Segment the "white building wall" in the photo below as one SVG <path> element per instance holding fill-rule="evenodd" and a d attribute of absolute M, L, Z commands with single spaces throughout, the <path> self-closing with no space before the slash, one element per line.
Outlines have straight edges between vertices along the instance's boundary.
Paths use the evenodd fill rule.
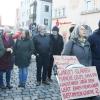
<path fill-rule="evenodd" d="M 36 17 L 37 15 L 36 22 L 39 26 L 40 23 L 42 23 L 41 18 L 42 17 L 41 12 L 41 5 L 42 5 L 40 1 L 38 0 L 37 3 L 37 10 Z"/>
<path fill-rule="evenodd" d="M 56 2 L 59 0 L 53 0 L 54 1 L 53 8 L 54 8 L 53 10 L 56 8 L 60 8 L 60 6 L 65 6 L 66 8 L 66 17 L 70 19 L 73 23 L 77 24 L 81 24 L 80 23 L 91 25 L 89 26 L 94 30 L 96 28 L 97 28 L 98 21 L 100 18 L 99 19 L 100 15 L 100 0 L 88 0 L 89 1 L 91 2 L 90 5 L 87 5 L 86 2 L 87 0 L 60 0 L 58 1 L 60 2 Z M 85 14 L 82 14 L 82 12 L 85 12 Z"/>
<path fill-rule="evenodd" d="M 52 22 L 51 13 L 51 3 L 50 2 L 40 1 L 42 0 L 37 0 L 37 10 L 36 14 L 37 12 L 36 17 L 36 23 L 40 25 L 43 24 L 44 24 L 44 18 L 48 19 L 48 24 L 47 29 L 50 29 L 51 27 L 51 20 Z M 20 9 L 21 15 L 20 13 L 20 18 L 21 26 L 24 28 L 28 28 L 29 25 L 27 24 L 30 19 L 29 17 L 30 15 L 30 5 L 35 1 L 33 0 L 21 0 L 22 3 Z M 49 12 L 45 12 L 45 10 L 44 6 L 47 5 L 49 6 Z M 24 26 L 23 24 L 24 22 Z"/>
<path fill-rule="evenodd" d="M 48 2 L 42 1 L 38 1 L 37 12 L 37 14 L 36 23 L 40 25 L 42 24 L 43 26 L 44 22 L 44 18 L 48 19 L 48 22 L 47 29 L 50 30 L 51 26 L 52 17 L 50 16 L 52 15 L 51 12 L 51 8 L 52 4 Z M 45 5 L 48 5 L 49 7 L 49 12 L 45 12 Z"/>
<path fill-rule="evenodd" d="M 25 29 L 29 29 L 28 28 L 29 14 L 30 4 L 30 0 L 21 0 L 20 11 L 20 17 L 21 27 Z"/>

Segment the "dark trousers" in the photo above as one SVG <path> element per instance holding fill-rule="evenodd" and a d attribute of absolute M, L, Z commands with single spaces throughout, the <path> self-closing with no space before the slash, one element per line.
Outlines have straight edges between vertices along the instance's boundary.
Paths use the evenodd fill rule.
<path fill-rule="evenodd" d="M 50 60 L 48 68 L 48 78 L 51 79 L 52 71 L 54 60 L 53 55 L 51 55 L 50 58 Z"/>
<path fill-rule="evenodd" d="M 91 97 L 84 98 L 76 99 L 74 100 L 99 100 L 99 98 L 95 96 Z"/>
<path fill-rule="evenodd" d="M 100 80 L 100 68 L 96 67 L 97 72 L 99 80 Z"/>
<path fill-rule="evenodd" d="M 47 77 L 47 73 L 49 61 L 50 59 L 49 60 L 50 56 L 48 55 L 40 55 L 36 57 L 37 69 L 37 81 L 42 81 L 40 80 L 45 81 L 46 81 Z M 42 70 L 43 67 L 43 72 Z M 42 76 L 42 77 L 41 78 L 41 76 Z"/>
<path fill-rule="evenodd" d="M 6 85 L 10 85 L 11 72 L 11 69 L 9 69 L 5 71 L 0 71 L 0 85 L 4 85 L 3 78 L 3 74 L 6 73 Z"/>

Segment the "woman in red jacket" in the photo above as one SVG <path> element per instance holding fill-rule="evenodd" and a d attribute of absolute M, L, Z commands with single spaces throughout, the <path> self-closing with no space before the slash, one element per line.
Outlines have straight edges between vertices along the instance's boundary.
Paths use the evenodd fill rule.
<path fill-rule="evenodd" d="M 3 89 L 7 88 L 11 89 L 12 87 L 10 84 L 11 70 L 13 67 L 14 60 L 13 57 L 13 50 L 14 42 L 12 38 L 11 38 L 7 32 L 3 33 L 3 34 L 2 38 L 5 50 L 5 52 L 3 56 L 1 57 L 0 58 L 0 88 Z M 3 80 L 3 73 L 6 73 L 6 88 L 3 81 Z"/>

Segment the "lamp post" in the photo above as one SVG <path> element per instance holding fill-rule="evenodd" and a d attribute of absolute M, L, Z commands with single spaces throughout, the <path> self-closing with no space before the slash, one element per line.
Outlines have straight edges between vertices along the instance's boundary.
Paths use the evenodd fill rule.
<path fill-rule="evenodd" d="M 52 30 L 52 6 L 53 0 L 51 0 L 51 21 L 50 30 L 50 34 Z"/>
<path fill-rule="evenodd" d="M 36 20 L 36 15 L 37 5 L 37 1 L 35 0 L 33 3 L 33 24 Z"/>

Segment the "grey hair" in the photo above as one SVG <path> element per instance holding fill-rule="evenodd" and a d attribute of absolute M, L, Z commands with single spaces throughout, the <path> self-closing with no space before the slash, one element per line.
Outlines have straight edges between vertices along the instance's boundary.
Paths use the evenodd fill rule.
<path fill-rule="evenodd" d="M 70 40 L 71 39 L 78 39 L 80 37 L 79 32 L 80 27 L 83 26 L 86 30 L 86 38 L 88 38 L 92 33 L 92 31 L 90 27 L 91 26 L 85 25 L 81 24 L 83 25 L 76 25 L 76 26 L 71 34 Z"/>

